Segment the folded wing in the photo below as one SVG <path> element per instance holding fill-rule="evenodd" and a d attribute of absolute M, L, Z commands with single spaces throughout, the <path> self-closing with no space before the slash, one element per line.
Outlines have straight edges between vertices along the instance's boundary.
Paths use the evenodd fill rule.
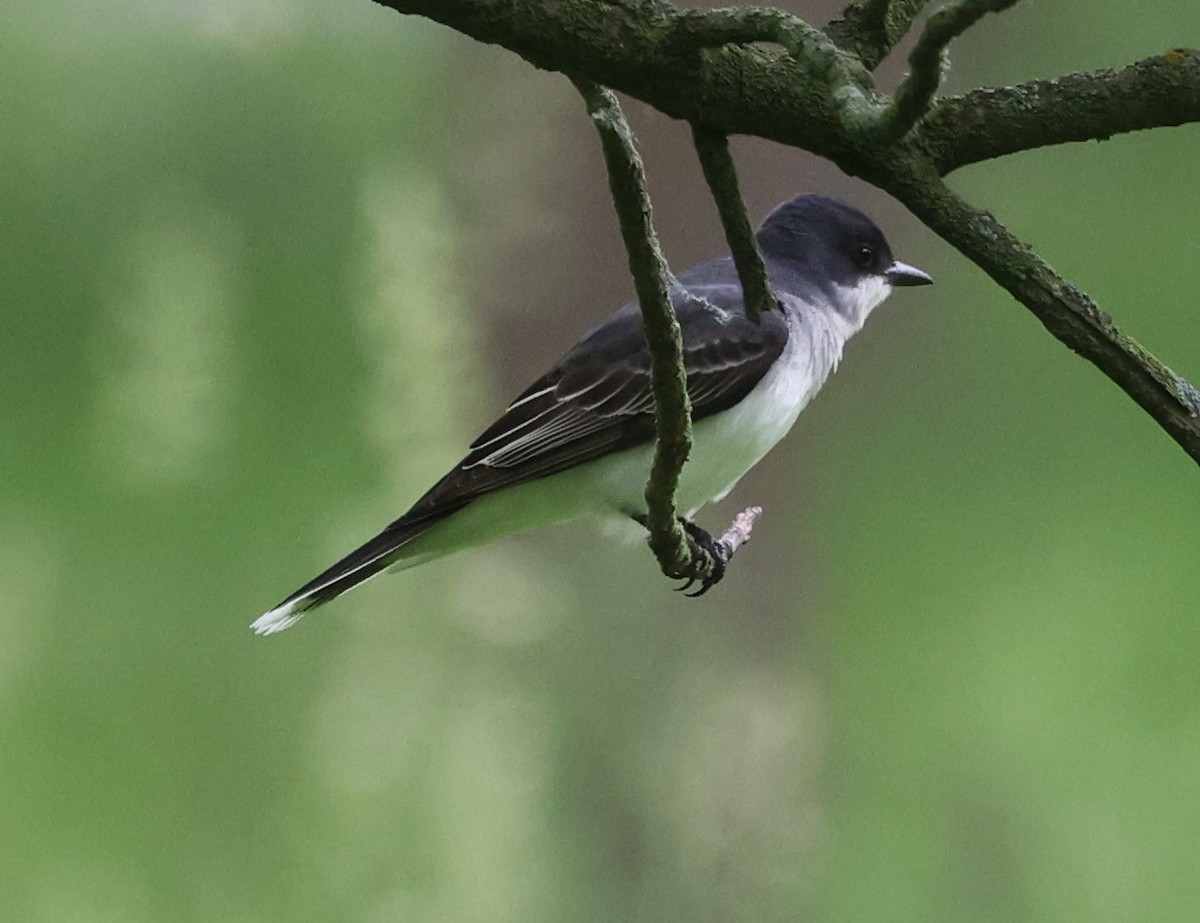
<path fill-rule="evenodd" d="M 654 438 L 654 404 L 650 380 L 650 358 L 636 305 L 628 305 L 593 332 L 513 402 L 502 416 L 472 443 L 470 453 L 407 512 L 398 523 L 456 508 L 485 493 L 537 479 L 604 455 L 646 443 Z M 677 288 L 673 299 L 682 330 L 688 391 L 695 421 L 734 406 L 756 386 L 783 350 L 788 335 L 782 314 L 770 311 L 757 324 L 747 319 L 740 307 L 740 288 L 729 283 Z"/>

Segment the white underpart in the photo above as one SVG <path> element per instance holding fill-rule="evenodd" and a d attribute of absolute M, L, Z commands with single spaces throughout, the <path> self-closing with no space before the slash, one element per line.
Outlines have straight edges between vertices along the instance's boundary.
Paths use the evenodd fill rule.
<path fill-rule="evenodd" d="M 843 310 L 839 315 L 830 314 L 831 319 L 839 323 L 845 332 L 844 339 L 848 340 L 855 333 L 861 330 L 871 312 L 883 302 L 892 291 L 892 287 L 883 275 L 873 275 L 866 277 L 854 286 L 834 285 Z"/>
<path fill-rule="evenodd" d="M 699 421 L 693 426 L 693 452 L 682 472 L 677 498 L 679 508 L 689 519 L 705 504 L 724 498 L 740 479 L 788 433 L 803 409 L 813 399 L 840 361 L 846 341 L 859 330 L 873 309 L 892 291 L 883 278 L 872 277 L 853 289 L 839 291 L 845 314 L 814 308 L 796 298 L 782 295 L 790 333 L 782 355 L 750 394 L 730 410 Z M 643 507 L 645 485 L 654 451 L 652 444 L 604 459 L 592 468 L 607 464 L 603 475 L 612 506 L 620 510 Z"/>
<path fill-rule="evenodd" d="M 781 356 L 749 395 L 731 409 L 695 423 L 692 455 L 682 471 L 677 499 L 679 509 L 690 519 L 702 505 L 724 498 L 747 471 L 786 435 L 799 415 L 838 366 L 847 340 L 861 329 L 870 313 L 892 290 L 883 277 L 870 277 L 855 287 L 838 290 L 841 312 L 815 308 L 794 296 L 782 295 L 790 335 Z M 403 569 L 534 526 L 561 521 L 591 511 L 628 517 L 631 510 L 644 509 L 644 490 L 655 450 L 653 442 L 533 481 L 483 496 L 403 546 L 400 557 L 388 570 Z M 264 636 L 283 631 L 302 617 L 303 596 L 266 613 L 250 626 Z"/>

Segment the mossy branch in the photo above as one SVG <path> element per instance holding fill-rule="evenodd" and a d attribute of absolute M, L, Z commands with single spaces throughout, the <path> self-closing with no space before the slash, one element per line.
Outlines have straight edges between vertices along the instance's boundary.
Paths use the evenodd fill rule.
<path fill-rule="evenodd" d="M 754 506 L 742 512 L 716 541 L 720 563 L 704 555 L 690 542 L 677 513 L 676 498 L 681 473 L 691 451 L 691 411 L 680 327 L 671 303 L 670 288 L 675 283 L 656 237 L 643 166 L 629 125 L 614 93 L 585 80 L 572 77 L 597 128 L 615 207 L 643 319 L 643 326 L 651 357 L 651 385 L 655 402 L 656 447 L 646 490 L 648 542 L 665 576 L 688 579 L 689 584 L 708 578 L 718 566 L 723 567 L 749 538 L 762 509 Z M 734 180 L 730 190 L 727 176 L 721 178 L 722 210 L 736 210 L 728 196 L 736 199 L 754 255 L 758 257 L 759 284 L 766 286 L 766 275 Z M 725 157 L 728 163 L 714 169 L 733 171 L 726 146 Z"/>
<path fill-rule="evenodd" d="M 680 10 L 673 21 L 673 43 L 675 51 L 686 52 L 728 44 L 767 42 L 778 44 L 803 58 L 810 57 L 815 49 L 823 47 L 829 51 L 833 50 L 832 42 L 820 31 L 798 17 L 780 9 L 768 7 L 728 8 L 704 11 Z"/>
<path fill-rule="evenodd" d="M 726 135 L 693 125 L 693 138 L 703 172 L 717 207 L 743 291 L 747 316 L 756 321 L 763 313 L 772 309 L 775 303 L 762 256 L 739 189 L 736 171 Z"/>
<path fill-rule="evenodd" d="M 1200 49 L 1174 49 L 1121 68 L 1071 74 L 1005 87 L 975 89 L 963 95 L 940 98 L 919 127 L 916 142 L 942 176 L 970 164 L 1044 146 L 1103 139 L 1127 132 L 1200 122 Z"/>
<path fill-rule="evenodd" d="M 1032 312 L 1053 335 L 1108 372 L 1111 378 L 1158 422 L 1194 460 L 1200 461 L 1200 391 L 1148 352 L 1142 345 L 1118 328 L 1113 319 L 1086 294 L 1054 271 L 1030 246 L 1017 238 L 992 215 L 969 206 L 936 176 L 895 176 L 890 190 L 927 225 L 985 271 L 989 276 Z"/>
<path fill-rule="evenodd" d="M 946 43 L 987 11 L 1009 6 L 1013 0 L 964 0 L 931 17 L 917 71 L 898 102 L 874 91 L 870 74 L 927 5 L 927 0 L 856 0 L 822 32 L 780 10 L 684 11 L 663 0 L 376 0 L 399 11 L 427 16 L 481 41 L 503 45 L 540 67 L 573 74 L 631 95 L 667 114 L 718 133 L 755 135 L 807 150 L 886 190 L 1014 295 L 1064 344 L 1093 363 L 1141 406 L 1200 464 L 1200 407 L 1193 387 L 1120 331 L 1092 301 L 1051 270 L 1040 258 L 946 188 L 940 177 L 967 163 L 1048 144 L 1106 138 L 1118 132 L 1200 121 L 1200 63 L 1197 51 L 1174 51 L 1117 72 L 1082 74 L 937 100 L 935 79 Z"/>
<path fill-rule="evenodd" d="M 827 25 L 824 31 L 838 46 L 859 58 L 868 69 L 873 71 L 908 32 L 913 22 L 928 4 L 930 0 L 857 0 L 847 6 L 840 17 Z"/>
<path fill-rule="evenodd" d="M 947 51 L 949 44 L 989 12 L 999 12 L 1014 5 L 1019 0 L 959 0 L 938 10 L 929 18 L 909 57 L 910 70 L 897 89 L 893 99 L 881 115 L 874 127 L 876 143 L 887 144 L 903 138 L 929 109 L 944 77 L 949 62 Z"/>
<path fill-rule="evenodd" d="M 691 411 L 684 368 L 681 330 L 671 304 L 668 286 L 671 275 L 656 236 L 642 162 L 634 142 L 632 132 L 614 93 L 580 78 L 571 78 L 582 96 L 599 135 L 611 191 L 643 319 L 643 326 L 651 357 L 651 380 L 655 403 L 656 445 L 650 477 L 645 492 L 648 510 L 646 521 L 650 546 L 666 576 L 681 577 L 687 573 L 693 557 L 676 511 L 676 496 L 681 472 L 691 450 Z"/>

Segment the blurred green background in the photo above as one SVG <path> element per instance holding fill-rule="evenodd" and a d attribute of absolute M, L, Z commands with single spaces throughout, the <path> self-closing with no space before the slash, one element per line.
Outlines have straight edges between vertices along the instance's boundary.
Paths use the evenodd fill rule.
<path fill-rule="evenodd" d="M 880 312 L 790 438 L 703 522 L 715 527 L 751 501 L 768 513 L 722 587 L 697 602 L 671 594 L 645 549 L 609 544 L 591 522 L 534 533 L 368 585 L 274 639 L 252 637 L 251 619 L 404 509 L 506 401 L 630 291 L 591 128 L 566 81 L 438 27 L 361 2 L 103 2 L 89 6 L 9 0 L 0 16 L 0 715 L 0 919 L 18 921 L 536 921 L 1189 920 L 1200 906 L 1200 503 L 1195 466 L 1132 402 L 894 203 L 802 153 L 743 138 L 735 146 L 753 214 L 809 188 L 847 196 L 879 219 L 899 255 L 936 275 L 934 289 L 901 292 Z M 1017 156 L 963 171 L 952 184 L 1005 221 L 1179 371 L 1200 378 L 1197 126 Z M 956 46 L 953 89 L 1123 63 L 1196 40 L 1195 2 L 1042 1 L 987 20 Z M 724 249 L 684 127 L 632 103 L 668 255 L 680 267 Z M 818 23 L 836 7 L 792 4 Z"/>

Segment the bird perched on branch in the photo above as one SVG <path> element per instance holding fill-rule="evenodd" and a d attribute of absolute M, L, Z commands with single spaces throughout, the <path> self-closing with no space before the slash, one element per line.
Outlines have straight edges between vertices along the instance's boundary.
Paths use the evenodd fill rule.
<path fill-rule="evenodd" d="M 845 344 L 895 287 L 931 284 L 927 273 L 895 259 L 880 229 L 860 211 L 829 197 L 804 195 L 785 202 L 770 213 L 756 233 L 776 305 L 755 322 L 748 318 L 736 269 L 729 256 L 698 265 L 671 279 L 671 301 L 680 325 L 693 423 L 693 450 L 680 475 L 677 501 L 692 548 L 711 557 L 699 593 L 722 578 L 723 562 L 712 559 L 714 539 L 691 521 L 699 507 L 724 496 L 785 434 L 839 364 Z M 649 353 L 637 302 L 626 305 L 588 334 L 527 389 L 471 445 L 465 457 L 402 516 L 257 619 L 252 626 L 259 635 L 281 632 L 309 611 L 387 569 L 404 569 L 532 526 L 564 520 L 593 510 L 646 522 L 645 490 L 654 450 L 655 427 Z"/>

